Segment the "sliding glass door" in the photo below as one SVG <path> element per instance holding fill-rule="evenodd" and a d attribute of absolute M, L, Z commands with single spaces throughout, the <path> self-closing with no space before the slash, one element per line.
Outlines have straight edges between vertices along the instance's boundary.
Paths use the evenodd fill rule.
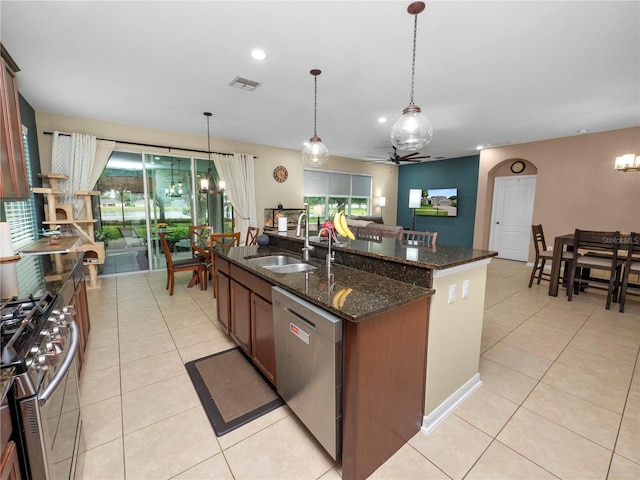
<path fill-rule="evenodd" d="M 177 258 L 191 256 L 188 235 L 190 225 L 213 225 L 216 232 L 233 231 L 233 210 L 220 184 L 213 164 L 205 160 L 178 156 L 114 151 L 97 185 L 100 192 L 95 239 L 105 241 L 106 259 L 100 270 L 101 275 L 146 270 L 165 269 L 166 263 L 157 232 L 164 231 L 172 253 Z M 201 181 L 205 177 L 213 187 L 203 191 Z"/>

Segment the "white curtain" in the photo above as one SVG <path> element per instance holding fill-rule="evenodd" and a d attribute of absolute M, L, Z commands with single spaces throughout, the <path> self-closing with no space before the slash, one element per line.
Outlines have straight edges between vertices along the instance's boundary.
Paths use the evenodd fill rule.
<path fill-rule="evenodd" d="M 53 137 L 52 154 L 52 173 L 61 173 L 68 176 L 68 181 L 59 183 L 61 188 L 67 193 L 59 198 L 63 202 L 74 206 L 74 217 L 80 218 L 85 205 L 83 199 L 79 199 L 73 196 L 73 191 L 89 191 L 94 187 L 108 160 L 115 147 L 115 142 L 110 141 L 98 140 L 94 136 L 76 133 L 70 135 L 55 132 Z"/>
<path fill-rule="evenodd" d="M 217 154 L 212 157 L 218 174 L 225 183 L 225 192 L 229 199 L 234 209 L 236 216 L 242 218 L 241 227 L 241 238 L 244 239 L 249 226 L 257 226 L 257 219 L 255 195 L 254 164 L 254 157 L 248 154 L 234 153 L 234 156 Z"/>

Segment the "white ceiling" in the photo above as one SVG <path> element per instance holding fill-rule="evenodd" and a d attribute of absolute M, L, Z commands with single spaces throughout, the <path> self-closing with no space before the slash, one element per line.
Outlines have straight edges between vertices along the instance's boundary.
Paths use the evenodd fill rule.
<path fill-rule="evenodd" d="M 308 70 L 319 67 L 317 131 L 331 154 L 358 159 L 386 155 L 391 146 L 389 131 L 409 101 L 413 26 L 413 17 L 405 11 L 410 1 L 1 1 L 1 40 L 21 69 L 18 78 L 19 90 L 35 110 L 181 132 L 206 135 L 205 111 L 212 111 L 211 135 L 215 137 L 300 150 L 313 133 L 313 79 Z M 640 125 L 640 1 L 513 1 L 431 1 L 418 19 L 415 101 L 434 125 L 434 140 L 420 153 L 445 158 L 474 154 L 478 145 L 527 142 Z M 253 93 L 228 86 L 236 75 L 262 83 Z M 263 47 L 269 57 L 260 63 L 248 55 L 254 47 Z M 389 118 L 386 124 L 377 123 L 380 115 Z"/>

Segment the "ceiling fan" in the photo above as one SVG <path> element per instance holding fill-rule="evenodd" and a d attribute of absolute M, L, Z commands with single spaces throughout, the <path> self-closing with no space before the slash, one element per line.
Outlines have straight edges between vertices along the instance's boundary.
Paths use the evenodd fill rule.
<path fill-rule="evenodd" d="M 417 161 L 421 159 L 426 159 L 432 157 L 430 155 L 420 155 L 421 152 L 415 152 L 405 155 L 399 155 L 395 146 L 393 146 L 393 152 L 389 152 L 389 158 L 386 159 L 381 157 L 377 157 L 367 156 L 369 158 L 383 160 L 386 162 L 392 162 L 398 165 L 402 162 L 408 162 Z M 420 156 L 415 156 L 419 154 Z"/>

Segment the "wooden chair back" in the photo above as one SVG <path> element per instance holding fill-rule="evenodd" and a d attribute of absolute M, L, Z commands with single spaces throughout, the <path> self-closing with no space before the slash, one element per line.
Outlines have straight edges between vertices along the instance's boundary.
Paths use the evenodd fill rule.
<path fill-rule="evenodd" d="M 226 249 L 236 246 L 240 246 L 240 232 L 232 232 L 234 233 L 212 234 L 210 237 L 210 244 L 212 248 L 217 246 Z"/>
<path fill-rule="evenodd" d="M 382 243 L 383 233 L 382 229 L 378 229 L 369 227 L 356 227 L 355 229 L 354 236 L 359 240 L 364 240 Z"/>
<path fill-rule="evenodd" d="M 210 237 L 214 232 L 214 226 L 201 226 L 189 226 L 189 239 L 193 257 L 199 256 L 208 259 L 210 255 L 208 245 L 210 241 Z"/>
<path fill-rule="evenodd" d="M 419 246 L 428 247 L 432 248 L 436 246 L 438 232 L 427 232 L 406 230 L 402 232 L 402 243 L 409 246 Z"/>
<path fill-rule="evenodd" d="M 623 239 L 625 242 L 622 248 L 626 248 L 627 252 L 627 257 L 625 261 L 621 284 L 619 303 L 619 309 L 620 313 L 624 313 L 624 309 L 626 301 L 626 297 L 630 286 L 629 278 L 629 274 L 640 275 L 640 232 L 631 232 L 628 238 Z M 636 294 L 639 287 L 635 284 L 630 287 L 634 288 Z"/>
<path fill-rule="evenodd" d="M 257 238 L 259 234 L 259 227 L 248 226 L 247 232 L 245 240 L 245 244 L 246 246 L 251 245 L 256 245 L 257 243 Z"/>
<path fill-rule="evenodd" d="M 536 257 L 539 257 L 541 252 L 547 251 L 547 245 L 545 239 L 542 225 L 532 225 L 532 232 L 534 241 L 534 245 Z"/>
<path fill-rule="evenodd" d="M 571 301 L 573 293 L 578 294 L 581 286 L 586 285 L 597 288 L 592 282 L 608 283 L 606 303 L 606 309 L 609 310 L 612 301 L 616 301 L 623 262 L 618 257 L 620 231 L 597 231 L 576 229 L 574 237 L 574 251 L 576 256 L 571 269 L 571 274 L 569 278 L 567 299 Z M 605 280 L 587 276 L 586 272 L 591 269 L 595 269 L 609 272 L 609 278 Z M 578 274 L 577 270 L 585 270 Z"/>

